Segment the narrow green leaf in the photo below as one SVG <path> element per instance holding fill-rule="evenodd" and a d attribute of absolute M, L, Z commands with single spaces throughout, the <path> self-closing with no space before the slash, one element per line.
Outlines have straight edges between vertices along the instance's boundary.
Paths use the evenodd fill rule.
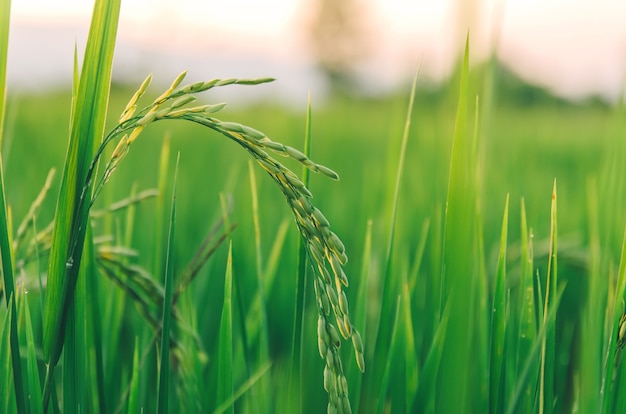
<path fill-rule="evenodd" d="M 506 257 L 508 222 L 508 211 L 509 197 L 507 194 L 503 217 L 500 247 L 496 275 L 496 282 L 493 300 L 491 326 L 490 363 L 490 390 L 489 405 L 491 414 L 501 412 L 504 401 L 503 396 L 503 391 L 500 387 L 503 369 L 503 365 L 505 340 L 505 332 L 507 320 L 506 286 Z"/>
<path fill-rule="evenodd" d="M 48 367 L 44 390 L 44 406 L 47 407 L 52 387 L 54 370 L 62 350 L 65 338 L 65 328 L 69 308 L 73 298 L 81 260 L 90 204 L 91 184 L 86 182 L 89 167 L 96 149 L 102 139 L 109 95 L 112 62 L 121 0 L 96 0 L 75 103 L 73 107 L 69 143 L 57 205 L 48 273 L 43 342 L 44 354 Z"/>
<path fill-rule="evenodd" d="M 30 413 L 35 414 L 39 414 L 43 413 L 43 405 L 41 385 L 39 375 L 33 330 L 28 302 L 26 295 L 21 299 L 22 305 L 22 309 L 24 313 L 24 320 L 26 333 L 27 351 L 26 355 L 28 379 L 28 393 L 30 409 Z"/>
<path fill-rule="evenodd" d="M 472 345 L 474 341 L 474 294 L 477 282 L 475 267 L 476 262 L 474 245 L 475 237 L 475 225 L 476 190 L 474 182 L 475 174 L 471 142 L 468 138 L 467 121 L 469 94 L 469 38 L 468 36 L 461 72 L 460 90 L 451 156 L 443 246 L 443 296 L 445 301 L 450 304 L 450 313 L 446 338 L 443 351 L 446 356 L 442 361 L 437 393 L 440 397 L 436 408 L 438 412 L 463 413 L 472 412 L 473 402 L 479 395 L 479 386 L 471 378 L 473 355 Z M 455 398 L 449 398 L 445 396 L 449 390 L 454 390 Z"/>
<path fill-rule="evenodd" d="M 14 387 L 14 382 L 10 346 L 10 329 L 14 306 L 13 305 L 13 296 L 11 296 L 7 307 L 4 311 L 0 333 L 0 411 L 8 413 L 17 411 Z"/>
<path fill-rule="evenodd" d="M 547 414 L 551 414 L 553 410 L 554 396 L 554 377 L 556 346 L 556 334 L 554 330 L 548 330 L 544 338 L 542 345 L 540 388 L 539 405 L 539 412 Z M 554 306 L 554 295 L 556 291 L 557 283 L 557 203 L 556 180 L 555 178 L 553 188 L 551 208 L 550 242 L 547 274 L 546 279 L 546 288 L 545 303 L 543 311 L 543 322 L 545 325 L 549 309 Z"/>
<path fill-rule="evenodd" d="M 537 333 L 536 339 L 524 363 L 518 379 L 517 386 L 511 398 L 508 402 L 506 412 L 508 414 L 519 412 L 519 402 L 522 394 L 528 386 L 528 383 L 535 380 L 530 374 L 536 364 L 535 359 L 542 350 L 545 337 L 548 331 L 553 330 L 556 318 L 557 310 L 561 300 L 565 286 L 563 286 L 554 294 L 553 304 L 545 315 L 541 326 Z M 535 412 L 534 409 L 529 412 Z"/>
<path fill-rule="evenodd" d="M 296 298 L 294 310 L 291 353 L 290 357 L 289 386 L 288 394 L 290 398 L 288 405 L 289 409 L 299 412 L 303 412 L 302 399 L 303 393 L 302 388 L 303 380 L 302 376 L 304 373 L 302 364 L 304 328 L 307 275 L 308 264 L 307 257 L 307 250 L 305 241 L 302 237 L 298 239 L 298 260 L 296 277 L 297 277 L 296 289 L 294 297 Z M 307 108 L 306 125 L 304 147 L 304 155 L 310 159 L 311 143 L 311 102 L 309 93 Z M 309 187 L 309 169 L 303 166 L 302 181 L 307 188 Z"/>
<path fill-rule="evenodd" d="M 374 328 L 375 337 L 374 354 L 378 356 L 373 360 L 374 365 L 370 370 L 374 374 L 369 376 L 369 382 L 367 387 L 371 389 L 382 390 L 380 382 L 383 378 L 387 357 L 391 350 L 390 346 L 392 321 L 395 316 L 389 313 L 394 307 L 394 303 L 397 299 L 397 294 L 399 286 L 391 275 L 394 250 L 397 215 L 402 180 L 404 173 L 404 168 L 410 131 L 411 121 L 417 86 L 419 71 L 419 66 L 414 76 L 407 109 L 395 179 L 394 191 L 389 214 L 388 235 L 385 256 L 385 267 L 381 282 L 381 294 L 382 301 L 379 320 Z"/>
<path fill-rule="evenodd" d="M 164 414 L 169 412 L 169 390 L 170 386 L 169 381 L 171 375 L 170 368 L 170 332 L 172 309 L 172 303 L 174 270 L 174 242 L 176 215 L 176 188 L 180 153 L 177 159 L 174 176 L 174 186 L 172 192 L 171 211 L 164 278 L 164 294 L 161 325 L 161 350 L 159 376 L 158 401 L 157 410 L 158 413 Z"/>
<path fill-rule="evenodd" d="M 139 402 L 139 375 L 140 371 L 139 356 L 139 340 L 136 336 L 133 357 L 132 374 L 131 378 L 130 389 L 128 399 L 127 413 L 140 413 Z"/>
<path fill-rule="evenodd" d="M 518 343 L 518 351 L 516 373 L 516 378 L 524 368 L 524 364 L 530 354 L 537 337 L 537 324 L 538 316 L 536 312 L 533 267 L 533 245 L 532 234 L 529 235 L 524 199 L 521 199 L 521 271 L 520 294 L 520 306 L 519 315 L 520 323 Z M 535 392 L 537 388 L 538 381 L 539 365 L 536 360 L 532 360 L 528 369 L 530 373 L 528 377 L 535 380 L 528 381 L 526 386 L 523 391 L 522 399 L 520 403 L 521 412 L 529 412 L 533 409 L 535 401 Z M 519 379 L 515 381 L 518 383 Z"/>
<path fill-rule="evenodd" d="M 218 349 L 218 357 L 217 364 L 218 368 L 217 401 L 218 406 L 222 405 L 232 398 L 234 389 L 232 372 L 233 362 L 233 343 L 232 298 L 232 279 L 233 275 L 232 246 L 232 240 L 229 245 L 229 250 L 225 277 L 224 294 L 224 300 L 220 325 L 220 331 Z M 234 413 L 234 407 L 231 406 L 223 412 Z"/>

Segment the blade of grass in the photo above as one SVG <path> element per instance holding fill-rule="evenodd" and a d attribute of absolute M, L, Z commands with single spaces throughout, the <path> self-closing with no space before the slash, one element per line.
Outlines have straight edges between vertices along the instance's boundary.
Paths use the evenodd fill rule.
<path fill-rule="evenodd" d="M 521 254 L 520 309 L 519 314 L 520 322 L 516 376 L 517 378 L 524 368 L 524 363 L 530 354 L 537 337 L 537 315 L 535 303 L 535 295 L 533 269 L 533 241 L 527 225 L 527 219 L 524 199 L 522 199 L 520 216 L 521 218 Z M 527 368 L 530 372 L 530 377 L 536 381 L 529 380 L 523 391 L 522 400 L 520 403 L 520 412 L 531 412 L 534 406 L 536 400 L 535 395 L 538 382 L 539 365 L 536 360 L 529 363 L 535 364 Z M 516 379 L 516 385 L 520 380 Z"/>
<path fill-rule="evenodd" d="M 474 371 L 471 367 L 474 338 L 474 294 L 476 282 L 474 249 L 475 231 L 475 186 L 473 180 L 475 176 L 473 165 L 472 146 L 468 139 L 467 118 L 469 95 L 469 36 L 468 36 L 462 65 L 458 106 L 452 147 L 443 246 L 443 289 L 444 300 L 450 304 L 450 315 L 448 323 L 448 331 L 443 351 L 446 358 L 442 359 L 438 384 L 440 388 L 436 395 L 442 396 L 435 407 L 439 412 L 462 413 L 472 412 L 473 404 L 469 401 L 479 396 L 479 391 L 475 389 L 476 383 L 470 380 L 469 373 Z M 454 390 L 455 398 L 443 397 L 450 390 Z M 467 389 L 473 385 L 472 392 Z"/>
<path fill-rule="evenodd" d="M 549 330 L 553 329 L 556 318 L 557 310 L 563 295 L 564 285 L 554 294 L 553 304 L 544 315 L 546 315 L 539 330 L 535 341 L 524 363 L 524 366 L 519 376 L 516 388 L 511 399 L 508 402 L 506 413 L 511 414 L 519 412 L 519 402 L 522 394 L 528 385 L 527 381 L 534 379 L 529 375 L 534 365 L 536 365 L 535 359 L 542 350 L 546 335 Z M 535 412 L 534 410 L 529 412 Z"/>
<path fill-rule="evenodd" d="M 291 354 L 290 353 L 289 389 L 288 394 L 291 400 L 288 404 L 289 409 L 299 412 L 303 411 L 302 401 L 303 371 L 303 340 L 304 334 L 305 304 L 307 280 L 307 249 L 303 238 L 298 238 L 298 255 L 296 291 L 294 297 L 296 298 L 294 312 Z M 308 97 L 304 149 L 304 155 L 310 158 L 311 144 L 311 102 L 309 93 Z M 309 169 L 303 166 L 302 173 L 302 181 L 307 188 L 309 187 Z"/>
<path fill-rule="evenodd" d="M 361 327 L 361 334 L 364 341 L 366 341 L 368 329 L 367 328 L 367 321 L 369 284 L 372 259 L 372 228 L 373 222 L 370 218 L 367 223 L 359 281 L 356 305 L 354 309 L 354 324 Z M 360 395 L 355 395 L 353 399 L 353 412 L 360 412 L 361 399 L 366 391 L 363 388 L 363 376 L 354 359 L 350 359 L 348 370 L 348 378 L 351 389 L 360 391 Z"/>
<path fill-rule="evenodd" d="M 178 154 L 174 175 L 174 186 L 172 191 L 171 210 L 171 215 L 169 227 L 168 238 L 166 261 L 164 276 L 164 296 L 161 323 L 161 348 L 158 395 L 157 413 L 165 413 L 169 412 L 169 380 L 171 376 L 170 367 L 170 330 L 172 310 L 172 298 L 174 271 L 174 242 L 176 215 L 176 189 L 180 154 Z"/>
<path fill-rule="evenodd" d="M 139 340 L 136 336 L 133 357 L 132 374 L 131 378 L 130 389 L 128 399 L 127 413 L 140 413 L 139 402 L 139 375 L 140 371 L 139 358 Z"/>
<path fill-rule="evenodd" d="M 120 6 L 120 0 L 105 1 L 96 0 L 77 93 L 77 98 L 72 110 L 70 139 L 58 198 L 48 274 L 44 328 L 44 354 L 48 367 L 44 389 L 44 405 L 47 409 L 52 387 L 54 370 L 63 347 L 68 310 L 73 296 L 81 260 L 90 204 L 91 183 L 86 183 L 87 173 L 94 153 L 103 135 L 104 126 L 109 95 L 112 63 Z"/>
<path fill-rule="evenodd" d="M 551 414 L 553 410 L 554 389 L 554 377 L 556 334 L 554 330 L 549 330 L 543 339 L 542 348 L 539 404 L 539 412 L 547 414 Z M 547 315 L 550 308 L 554 306 L 554 298 L 552 297 L 556 291 L 557 285 L 557 205 L 556 178 L 553 187 L 551 210 L 550 241 L 546 285 L 545 303 L 543 315 L 543 323 L 546 324 Z"/>
<path fill-rule="evenodd" d="M 2 328 L 0 332 L 0 400 L 1 404 L 0 409 L 1 412 L 16 412 L 17 408 L 16 403 L 16 395 L 14 391 L 14 382 L 10 346 L 10 329 L 14 306 L 13 305 L 13 296 L 10 296 L 8 303 L 7 308 L 2 319 Z"/>
<path fill-rule="evenodd" d="M 374 334 L 376 339 L 374 343 L 374 353 L 378 357 L 373 359 L 374 365 L 370 371 L 368 388 L 372 390 L 381 390 L 383 380 L 389 353 L 393 322 L 394 315 L 387 313 L 395 308 L 393 304 L 397 301 L 397 289 L 390 274 L 392 269 L 392 259 L 395 242 L 396 223 L 400 192 L 400 188 L 403 176 L 414 102 L 419 72 L 419 66 L 414 76 L 408 104 L 395 179 L 394 191 L 390 209 L 390 214 L 387 244 L 384 258 L 385 262 L 385 267 L 380 284 L 381 288 L 381 303 L 379 319 L 374 327 Z M 362 402 L 368 406 L 373 402 Z M 376 393 L 372 393 L 373 398 Z"/>
<path fill-rule="evenodd" d="M 509 197 L 507 194 L 505 205 L 502 224 L 500 247 L 496 275 L 496 282 L 492 308 L 490 356 L 490 382 L 489 401 L 490 413 L 496 413 L 501 412 L 504 404 L 503 391 L 500 387 L 503 370 L 503 363 L 505 340 L 505 333 L 507 322 L 507 310 L 505 281 L 506 277 L 506 258 L 508 223 L 508 213 Z"/>
<path fill-rule="evenodd" d="M 232 258 L 232 242 L 230 240 L 224 286 L 224 300 L 220 325 L 217 366 L 218 366 L 217 401 L 218 406 L 226 403 L 232 398 L 234 389 L 232 372 L 233 362 L 233 337 L 232 292 L 233 261 Z M 234 413 L 234 407 L 231 405 L 223 412 Z"/>
<path fill-rule="evenodd" d="M 12 252 L 7 217 L 7 205 L 5 199 L 3 164 L 2 155 L 2 146 L 4 134 L 5 107 L 6 101 L 6 71 L 8 48 L 11 1 L 7 0 L 0 2 L 0 251 L 2 268 L 5 303 L 7 307 L 11 306 L 10 313 L 17 316 L 15 302 L 8 299 L 14 296 L 14 282 Z M 9 319 L 10 329 L 9 337 L 13 370 L 13 376 L 17 413 L 26 413 L 26 403 L 23 385 L 23 377 L 20 354 L 16 317 Z"/>
<path fill-rule="evenodd" d="M 255 171 L 252 160 L 248 160 L 251 189 L 252 211 L 255 239 L 256 269 L 257 281 L 258 285 L 256 294 L 251 307 L 258 326 L 257 344 L 258 350 L 258 363 L 265 363 L 270 360 L 269 355 L 269 336 L 267 323 L 266 300 L 266 295 L 264 283 L 261 237 L 257 184 Z M 271 407 L 271 402 L 268 396 L 271 392 L 271 385 L 268 378 L 259 378 L 258 387 L 253 388 L 251 392 L 251 397 L 255 402 L 261 412 L 268 412 L 273 411 Z"/>
<path fill-rule="evenodd" d="M 24 316 L 24 325 L 26 332 L 27 351 L 26 353 L 28 381 L 28 393 L 30 409 L 30 414 L 39 414 L 43 413 L 43 406 L 42 393 L 36 355 L 34 334 L 31 319 L 30 311 L 26 295 L 22 295 L 21 301 L 22 303 L 22 309 Z"/>

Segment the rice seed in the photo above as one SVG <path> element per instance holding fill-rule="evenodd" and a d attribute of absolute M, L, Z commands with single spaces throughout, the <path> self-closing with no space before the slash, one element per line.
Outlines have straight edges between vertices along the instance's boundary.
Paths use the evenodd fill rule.
<path fill-rule="evenodd" d="M 338 174 L 333 170 L 323 165 L 319 164 L 315 164 L 317 171 L 321 173 L 334 180 L 339 180 L 340 178 Z"/>
<path fill-rule="evenodd" d="M 347 315 L 349 313 L 348 310 L 348 305 L 347 298 L 345 294 L 341 289 L 338 294 L 339 304 L 339 306 L 342 312 Z"/>
<path fill-rule="evenodd" d="M 339 349 L 341 345 L 341 341 L 337 332 L 336 328 L 331 324 L 327 324 L 328 330 L 328 335 L 330 339 L 330 341 L 333 345 L 335 348 Z"/>

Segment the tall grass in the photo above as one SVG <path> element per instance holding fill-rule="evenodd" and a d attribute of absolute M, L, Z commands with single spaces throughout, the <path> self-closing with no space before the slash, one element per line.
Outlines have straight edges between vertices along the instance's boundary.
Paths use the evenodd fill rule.
<path fill-rule="evenodd" d="M 0 311 L 0 412 L 317 412 L 508 412 L 622 412 L 626 406 L 621 359 L 626 337 L 624 310 L 626 276 L 623 168 L 613 140 L 607 140 L 607 169 L 597 169 L 573 196 L 567 169 L 553 169 L 558 180 L 539 172 L 526 142 L 513 175 L 499 157 L 498 125 L 508 125 L 520 117 L 540 117 L 527 111 L 508 113 L 495 104 L 496 67 L 470 69 L 468 41 L 453 90 L 436 113 L 421 103 L 417 75 L 409 95 L 387 101 L 384 107 L 394 119 L 387 141 L 366 119 L 381 116 L 381 106 L 368 109 L 369 102 L 340 101 L 314 113 L 310 101 L 305 116 L 304 151 L 273 140 L 257 129 L 215 117 L 226 112 L 224 103 L 195 104 L 199 94 L 230 85 L 261 85 L 273 79 L 215 79 L 185 85 L 185 71 L 160 95 L 152 95 L 150 74 L 128 101 L 118 102 L 110 88 L 119 1 L 97 0 L 81 71 L 76 57 L 67 152 L 59 186 L 51 188 L 52 173 L 30 208 L 14 208 L 26 216 L 16 228 L 12 224 L 15 179 L 5 181 L 0 163 L 0 238 L 3 302 Z M 258 123 L 275 134 L 293 134 L 290 142 L 301 142 L 302 128 L 278 122 L 282 110 L 268 106 L 255 109 Z M 0 120 L 4 118 L 6 55 L 10 2 L 1 7 Z M 16 138 L 12 167 L 34 161 L 18 149 L 28 134 L 0 129 Z M 308 172 L 337 180 L 340 174 L 311 160 L 312 153 L 334 164 L 345 180 L 333 186 Z M 565 151 L 532 141 L 547 156 L 545 164 L 562 162 Z M 161 141 L 158 126 L 168 120 L 186 121 Z M 236 150 L 194 135 L 229 138 Z M 617 116 L 608 131 L 617 138 L 624 129 Z M 204 168 L 185 170 L 195 154 L 201 156 Z M 106 122 L 108 108 L 123 107 L 117 120 Z M 244 165 L 240 147 L 251 157 L 247 174 L 239 174 Z M 56 204 L 53 224 L 46 223 L 46 206 Z M 350 113 L 355 106 L 360 122 L 328 112 Z M 580 226 L 578 239 L 571 236 L 572 222 Z M 287 165 L 302 166 L 302 180 Z M 146 186 L 141 165 L 151 165 Z M 489 86 L 486 101 L 475 94 Z M 173 169 L 172 152 L 182 147 Z M 22 186 L 42 186 L 33 179 Z"/>

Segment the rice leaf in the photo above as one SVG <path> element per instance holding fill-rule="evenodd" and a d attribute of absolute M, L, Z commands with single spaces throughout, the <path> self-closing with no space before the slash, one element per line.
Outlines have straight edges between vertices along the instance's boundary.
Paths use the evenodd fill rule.
<path fill-rule="evenodd" d="M 556 347 L 556 331 L 552 329 L 547 331 L 542 344 L 540 387 L 539 404 L 539 411 L 547 414 L 551 414 L 553 410 L 554 396 L 554 375 Z M 550 308 L 554 306 L 554 295 L 557 290 L 557 208 L 556 178 L 553 187 L 551 207 L 550 234 L 550 241 L 546 285 L 545 304 L 543 310 L 543 320 L 544 326 L 547 322 L 547 316 Z"/>
<path fill-rule="evenodd" d="M 519 383 L 518 375 L 524 368 L 524 362 L 527 361 L 537 337 L 537 324 L 538 316 L 536 312 L 533 267 L 533 244 L 532 233 L 529 234 L 524 198 L 522 199 L 520 211 L 521 223 L 521 267 L 520 298 L 519 317 L 520 323 L 518 343 L 518 349 L 516 373 L 516 383 Z M 535 396 L 538 383 L 539 365 L 536 360 L 531 360 L 528 369 L 530 374 L 522 395 L 520 404 L 521 412 L 528 412 L 533 409 L 536 400 Z"/>
<path fill-rule="evenodd" d="M 218 406 L 226 403 L 232 398 L 234 389 L 232 368 L 233 366 L 233 337 L 232 292 L 233 263 L 232 258 L 232 240 L 229 247 L 224 286 L 224 300 L 220 325 L 217 366 L 218 366 L 217 401 Z M 224 412 L 230 413 L 234 413 L 234 408 L 231 404 Z"/>
<path fill-rule="evenodd" d="M 171 376 L 170 367 L 170 332 L 172 309 L 172 298 L 174 286 L 174 244 L 176 213 L 176 190 L 178 170 L 179 154 L 177 159 L 174 177 L 174 187 L 172 191 L 171 209 L 171 213 L 168 237 L 166 261 L 164 276 L 164 293 L 161 323 L 161 349 L 159 375 L 158 400 L 157 413 L 169 413 L 169 393 L 170 385 L 169 380 Z"/>
<path fill-rule="evenodd" d="M 10 343 L 10 329 L 14 306 L 13 305 L 13 296 L 11 296 L 6 310 L 0 314 L 4 313 L 2 320 L 0 332 L 0 404 L 0 411 L 8 413 L 17 411 L 16 400 L 16 395 L 14 389 L 14 381 L 11 356 Z"/>
<path fill-rule="evenodd" d="M 562 298 L 565 286 L 563 284 L 554 295 L 553 304 L 548 310 L 537 333 L 536 339 L 526 359 L 523 364 L 523 368 L 520 373 L 517 381 L 517 385 L 513 394 L 507 403 L 506 414 L 511 414 L 519 412 L 519 403 L 521 395 L 528 386 L 528 383 L 533 381 L 533 377 L 529 375 L 536 364 L 535 360 L 542 350 L 547 331 L 554 329 L 554 326 L 558 307 Z"/>
<path fill-rule="evenodd" d="M 507 194 L 503 217 L 500 246 L 496 276 L 496 282 L 492 307 L 490 357 L 490 380 L 489 405 L 491 413 L 501 412 L 504 401 L 503 395 L 505 391 L 501 387 L 501 383 L 504 361 L 505 332 L 507 323 L 506 282 L 506 257 L 508 222 L 508 208 L 509 198 Z"/>
<path fill-rule="evenodd" d="M 136 336 L 133 357 L 132 374 L 131 376 L 130 389 L 128 397 L 127 413 L 140 413 L 139 402 L 139 375 L 140 371 L 139 358 L 139 340 Z"/>
<path fill-rule="evenodd" d="M 299 238 L 298 243 L 298 260 L 296 276 L 296 290 L 294 294 L 295 301 L 290 360 L 289 383 L 289 389 L 288 394 L 291 400 L 288 404 L 289 409 L 301 412 L 303 411 L 302 401 L 303 391 L 302 387 L 303 381 L 303 363 L 302 359 L 303 353 L 303 346 L 305 309 L 307 278 L 307 251 L 306 242 L 303 238 Z M 309 158 L 311 149 L 311 102 L 309 93 L 307 106 L 305 135 L 304 146 L 304 158 Z M 309 188 L 309 169 L 303 166 L 302 179 L 305 186 Z"/>
<path fill-rule="evenodd" d="M 27 302 L 27 297 L 23 296 L 21 300 L 25 326 L 27 347 L 26 357 L 28 378 L 28 393 L 30 409 L 30 413 L 37 414 L 43 414 L 43 405 L 42 394 L 35 347 L 35 341 L 30 312 L 30 308 Z"/>
<path fill-rule="evenodd" d="M 44 406 L 47 407 L 52 389 L 53 374 L 65 340 L 65 329 L 69 307 L 73 298 L 81 260 L 90 204 L 91 183 L 86 182 L 88 170 L 95 151 L 103 135 L 110 85 L 112 61 L 120 6 L 120 0 L 107 1 L 97 0 L 95 6 L 76 97 L 72 112 L 72 120 L 69 143 L 56 210 L 48 273 L 43 342 L 44 354 L 48 367 L 44 390 Z"/>
<path fill-rule="evenodd" d="M 475 189 L 473 181 L 475 174 L 471 143 L 468 138 L 467 119 L 469 92 L 469 36 L 467 37 L 461 72 L 460 89 L 451 155 L 443 247 L 443 296 L 450 305 L 450 311 L 447 334 L 443 352 L 446 358 L 442 359 L 438 384 L 440 388 L 437 394 L 443 396 L 439 399 L 436 409 L 440 412 L 471 413 L 473 405 L 470 400 L 479 396 L 475 381 L 470 380 L 469 372 L 473 372 L 471 362 L 474 360 L 472 346 L 474 342 L 474 295 L 476 283 L 474 248 L 475 232 Z M 447 390 L 455 390 L 455 398 L 443 398 Z"/>

